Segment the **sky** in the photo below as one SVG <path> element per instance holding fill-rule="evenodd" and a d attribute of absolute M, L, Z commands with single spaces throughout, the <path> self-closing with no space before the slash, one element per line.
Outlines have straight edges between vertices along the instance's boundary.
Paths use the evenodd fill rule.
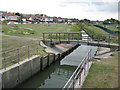
<path fill-rule="evenodd" d="M 118 4 L 119 0 L 0 0 L 0 11 L 17 12 L 23 13 L 26 14 L 45 14 L 52 17 L 53 16 L 55 16 L 65 18 L 73 18 L 84 19 L 84 18 L 92 20 L 103 20 L 112 18 L 117 19 L 118 19 Z"/>

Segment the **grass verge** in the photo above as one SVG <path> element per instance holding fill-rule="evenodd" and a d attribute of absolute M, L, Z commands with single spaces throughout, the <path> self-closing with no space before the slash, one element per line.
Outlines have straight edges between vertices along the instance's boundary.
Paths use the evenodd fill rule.
<path fill-rule="evenodd" d="M 87 77 L 84 83 L 83 84 L 83 88 L 118 88 L 118 54 L 117 52 L 113 53 L 116 54 L 110 58 L 106 59 L 99 60 L 101 61 L 99 62 L 95 60 L 93 60 L 94 63 L 91 67 Z"/>

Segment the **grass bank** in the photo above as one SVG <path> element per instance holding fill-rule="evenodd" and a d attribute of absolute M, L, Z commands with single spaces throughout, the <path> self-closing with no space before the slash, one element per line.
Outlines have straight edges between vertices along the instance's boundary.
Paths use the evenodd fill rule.
<path fill-rule="evenodd" d="M 4 53 L 2 54 L 2 58 L 6 57 L 4 58 L 6 59 L 2 59 L 2 64 L 3 64 L 2 68 L 7 67 L 14 64 L 18 62 L 19 61 L 17 60 L 22 61 L 28 58 L 34 56 L 32 55 L 37 55 L 37 54 L 41 56 L 45 56 L 47 53 L 45 52 L 43 47 L 39 45 L 40 41 L 36 40 L 32 40 L 28 39 L 20 38 L 5 36 L 2 36 L 2 52 L 4 52 L 6 53 Z M 18 52 L 19 54 L 19 60 L 18 57 Z M 4 51 L 8 51 L 6 52 Z M 20 49 L 17 49 L 18 48 Z"/>
<path fill-rule="evenodd" d="M 100 40 L 103 41 L 109 42 L 109 34 L 110 36 L 110 41 L 114 43 L 117 43 L 118 41 L 118 35 L 116 34 L 112 34 L 108 32 L 115 32 L 110 30 L 105 30 L 102 28 L 100 28 L 94 25 L 84 25 L 83 28 L 94 40 L 97 40 L 98 39 L 98 35 L 97 34 L 101 35 L 100 36 Z M 91 35 L 92 33 L 92 37 Z M 102 26 L 101 25 L 101 27 L 102 27 Z"/>
<path fill-rule="evenodd" d="M 18 36 L 25 37 L 40 38 L 42 38 L 42 33 L 49 32 L 69 32 L 70 31 L 72 26 L 67 24 L 22 24 L 18 25 L 2 25 L 2 32 L 8 35 Z"/>
<path fill-rule="evenodd" d="M 100 60 L 99 62 L 95 60 L 93 60 L 94 63 L 91 67 L 87 77 L 83 85 L 83 88 L 118 88 L 118 54 L 116 51 L 112 56 L 111 58 L 105 59 Z"/>
<path fill-rule="evenodd" d="M 39 41 L 37 40 L 33 40 L 21 38 L 12 37 L 6 36 L 2 36 L 2 52 L 8 51 L 14 49 L 24 46 L 30 45 L 31 44 L 35 44 L 40 46 L 39 47 L 39 51 L 41 56 L 47 55 L 46 54 L 43 50 L 45 49 L 41 46 L 39 44 Z"/>

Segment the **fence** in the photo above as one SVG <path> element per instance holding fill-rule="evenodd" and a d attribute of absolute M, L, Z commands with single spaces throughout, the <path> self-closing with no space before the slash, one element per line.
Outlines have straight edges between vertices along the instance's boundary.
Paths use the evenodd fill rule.
<path fill-rule="evenodd" d="M 11 50 L 1 53 L 2 57 L 1 56 L 2 63 L 2 67 L 0 69 L 4 69 L 2 68 L 7 69 L 5 68 L 16 63 L 20 64 L 19 63 L 19 62 L 25 59 L 29 58 L 33 55 L 38 55 L 38 45 L 36 44 L 30 44 L 32 45 L 25 46 Z"/>
<path fill-rule="evenodd" d="M 91 49 L 90 49 L 86 56 L 85 58 L 84 56 L 84 58 L 78 66 L 76 70 L 75 70 L 70 78 L 63 88 L 62 90 L 67 89 L 65 88 L 69 89 L 72 88 L 74 90 L 75 86 L 75 83 L 79 77 L 79 86 L 81 82 L 80 83 L 81 77 L 81 73 L 84 69 L 84 76 L 86 71 L 87 71 L 85 67 L 87 64 L 89 68 L 89 63 L 88 63 L 91 57 Z M 87 69 L 89 69 L 88 67 Z"/>
<path fill-rule="evenodd" d="M 56 39 L 58 41 L 56 42 L 61 42 L 63 40 L 67 40 L 68 41 L 73 40 L 77 40 L 78 41 L 83 39 L 81 38 L 87 39 L 89 42 L 90 37 L 92 39 L 92 41 L 97 41 L 98 43 L 101 42 L 105 42 L 109 44 L 112 43 L 119 43 L 118 37 L 116 36 L 115 36 L 108 34 L 98 34 L 86 33 L 90 36 L 89 37 L 87 36 L 82 36 L 82 33 L 80 32 L 50 32 L 48 33 L 43 33 L 43 41 L 50 40 L 50 42 L 54 43 Z"/>

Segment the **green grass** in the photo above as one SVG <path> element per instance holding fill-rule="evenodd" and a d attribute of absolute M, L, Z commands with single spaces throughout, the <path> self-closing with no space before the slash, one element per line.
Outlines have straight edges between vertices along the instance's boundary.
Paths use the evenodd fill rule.
<path fill-rule="evenodd" d="M 8 51 L 14 49 L 24 46 L 31 45 L 29 44 L 34 44 L 39 45 L 39 46 L 40 48 L 40 53 L 41 51 L 40 55 L 45 55 L 46 53 L 41 50 L 45 50 L 44 49 L 41 45 L 40 47 L 39 42 L 38 40 L 32 40 L 28 39 L 18 38 L 6 36 L 2 36 L 2 52 Z"/>
<path fill-rule="evenodd" d="M 91 67 L 87 77 L 84 83 L 83 84 L 83 88 L 118 88 L 118 53 L 114 53 L 114 57 L 113 55 L 111 58 L 99 60 L 101 61 L 99 62 L 95 60 L 92 61 L 95 62 Z"/>
<path fill-rule="evenodd" d="M 84 25 L 84 29 L 89 35 L 92 34 L 93 34 L 93 39 L 98 39 L 98 35 L 95 34 L 106 35 L 107 35 L 107 38 L 106 36 L 100 36 L 100 40 L 102 40 L 108 42 L 109 42 L 109 36 L 108 35 L 111 33 L 109 33 L 102 29 L 93 25 Z M 111 42 L 116 43 L 117 43 L 118 39 L 117 35 L 115 35 L 111 34 L 112 38 L 111 36 L 110 40 L 111 38 Z"/>
<path fill-rule="evenodd" d="M 25 25 L 2 25 L 2 32 L 8 35 L 18 36 L 23 37 L 41 38 L 42 38 L 42 33 L 45 32 L 69 32 L 71 30 L 72 26 L 73 25 L 63 24 L 27 24 Z M 45 56 L 47 54 L 42 46 L 41 47 L 39 44 L 39 41 L 35 40 L 32 40 L 23 38 L 19 38 L 6 36 L 2 36 L 2 52 L 8 51 L 14 49 L 25 46 L 33 44 L 36 44 L 34 45 L 35 46 L 30 47 L 30 49 L 34 49 L 35 50 L 29 52 L 36 52 L 36 46 L 35 45 L 37 45 L 39 45 L 39 46 L 38 49 L 39 49 L 38 52 L 40 56 Z M 26 47 L 25 47 L 21 49 L 20 48 L 19 53 L 23 53 L 21 52 L 26 51 L 25 53 L 21 54 L 20 55 L 20 61 L 24 60 L 24 59 L 28 58 L 27 54 L 28 54 L 27 50 L 29 49 Z M 6 55 L 7 57 L 12 55 L 17 54 L 17 50 L 15 50 L 9 53 L 6 53 Z M 18 58 L 18 56 L 16 56 L 6 59 L 6 62 L 9 62 L 10 61 Z M 10 63 L 5 66 L 9 66 L 18 62 L 19 61 L 14 61 Z M 24 58 L 22 57 L 25 56 Z M 30 56 L 32 56 L 31 54 Z M 4 57 L 4 54 L 3 55 Z"/>
<path fill-rule="evenodd" d="M 12 35 L 17 36 L 26 37 L 41 38 L 42 37 L 42 33 L 47 32 L 69 32 L 72 26 L 67 24 L 28 24 L 22 25 L 24 24 L 20 25 L 3 25 L 2 28 L 2 32 L 8 35 Z"/>
<path fill-rule="evenodd" d="M 119 30 L 115 27 L 119 25 L 105 25 L 105 29 L 106 28 L 112 31 L 117 31 Z M 104 25 L 100 25 L 103 26 L 104 28 Z"/>
<path fill-rule="evenodd" d="M 84 28 L 87 32 L 91 33 L 100 34 L 110 34 L 104 31 L 104 30 L 99 28 L 92 25 L 85 25 Z"/>
<path fill-rule="evenodd" d="M 19 57 L 20 58 L 19 61 L 20 61 L 24 60 L 28 58 L 28 45 L 30 46 L 29 49 L 31 51 L 29 51 L 31 55 L 29 55 L 29 57 L 30 57 L 37 54 L 37 45 L 38 47 L 38 53 L 40 56 L 44 56 L 48 53 L 45 52 L 43 47 L 39 45 L 39 41 L 35 40 L 26 39 L 20 38 L 11 37 L 7 36 L 2 36 L 2 52 L 9 51 L 9 50 L 13 50 L 13 51 L 8 52 L 4 54 L 3 53 L 1 57 L 0 55 L 0 57 L 4 58 L 4 55 L 6 57 L 5 61 L 6 62 L 11 62 L 7 64 L 6 67 L 14 64 L 18 62 L 18 60 L 14 61 L 11 61 L 17 59 L 18 59 L 18 55 L 17 55 L 14 54 L 17 54 L 18 53 L 17 48 L 19 48 L 19 54 L 20 52 Z M 12 55 L 14 55 L 16 56 L 12 56 L 14 57 L 6 58 Z M 3 59 L 2 64 L 4 64 L 4 60 Z M 31 44 L 35 44 L 33 45 L 31 47 Z M 34 54 L 32 53 L 35 52 Z M 14 50 L 12 49 L 16 49 Z M 5 67 L 4 65 L 3 67 Z M 23 47 L 24 46 L 26 47 Z"/>

